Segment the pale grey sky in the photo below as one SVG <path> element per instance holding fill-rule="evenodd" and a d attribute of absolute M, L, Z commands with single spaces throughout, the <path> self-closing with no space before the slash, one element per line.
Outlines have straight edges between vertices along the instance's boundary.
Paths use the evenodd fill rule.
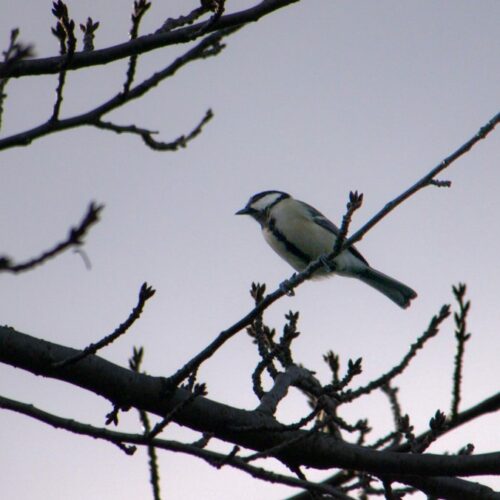
<path fill-rule="evenodd" d="M 499 1 L 315 1 L 283 9 L 227 39 L 227 47 L 219 57 L 191 64 L 139 101 L 109 116 L 115 121 L 159 130 L 162 141 L 190 131 L 210 106 L 216 115 L 190 147 L 175 154 L 149 151 L 138 138 L 83 128 L 40 139 L 27 148 L 12 149 L 1 154 L 1 252 L 22 260 L 59 241 L 82 216 L 90 199 L 106 204 L 102 222 L 91 231 L 84 248 L 93 265 L 90 273 L 72 251 L 34 271 L 17 276 L 2 276 L 0 321 L 28 334 L 78 348 L 106 335 L 127 317 L 143 280 L 158 289 L 141 319 L 126 336 L 100 354 L 107 359 L 125 366 L 135 344 L 146 347 L 144 369 L 154 375 L 169 375 L 251 307 L 248 291 L 251 281 L 261 281 L 273 288 L 293 272 L 266 245 L 255 222 L 232 216 L 253 193 L 267 189 L 282 189 L 309 203 L 339 223 L 350 190 L 363 191 L 366 200 L 352 222 L 355 229 L 469 138 L 499 110 L 500 68 Z M 452 301 L 451 285 L 466 281 L 472 303 L 469 324 L 471 334 L 464 365 L 463 410 L 498 391 L 500 346 L 498 192 L 500 177 L 500 130 L 496 131 L 441 176 L 452 181 L 452 189 L 426 188 L 375 227 L 357 247 L 372 265 L 412 286 L 420 296 L 406 312 L 358 281 L 339 278 L 304 284 L 293 297 L 280 301 L 265 316 L 278 329 L 287 310 L 301 310 L 300 336 L 295 345 L 296 359 L 328 381 L 321 355 L 331 348 L 344 359 L 364 357 L 364 371 L 359 384 L 379 375 L 399 361 L 442 304 Z M 0 411 L 2 494 L 4 499 L 134 499 L 151 497 L 145 452 L 130 458 L 112 446 L 54 430 L 35 421 Z M 279 499 L 294 490 L 255 481 L 230 469 L 218 471 L 193 458 L 163 453 L 160 458 L 164 498 Z M 452 320 L 397 381 L 404 409 L 420 433 L 438 408 L 448 412 L 454 348 Z M 85 422 L 102 425 L 110 404 L 66 385 L 41 379 L 1 366 L 0 393 Z M 252 409 L 258 404 L 251 388 L 251 375 L 258 357 L 248 336 L 241 333 L 201 368 L 200 380 L 208 383 L 209 397 L 239 407 Z M 39 124 L 49 116 L 53 103 L 56 76 L 9 81 L 2 133 L 7 134 Z M 57 42 L 51 34 L 51 2 L 24 0 L 4 5 L 0 22 L 0 46 L 6 48 L 11 27 L 20 27 L 22 40 L 33 43 L 39 57 L 57 54 Z M 128 62 L 69 74 L 61 116 L 84 111 L 119 91 Z M 71 16 L 81 23 L 89 16 L 101 22 L 95 42 L 98 48 L 126 40 L 132 1 L 68 1 Z M 499 450 L 498 417 L 490 416 L 441 440 L 431 451 L 455 450 L 472 441 L 480 452 Z M 388 404 L 377 395 L 343 412 L 351 420 L 367 416 L 380 435 L 391 427 Z M 196 2 L 155 2 L 142 24 L 142 33 L 155 30 L 165 18 L 187 12 Z M 147 76 L 169 62 L 181 48 L 159 50 L 139 59 L 138 76 Z M 295 393 L 279 412 L 284 421 L 295 421 L 304 414 L 306 403 Z M 172 439 L 194 438 L 192 433 L 173 425 L 165 434 Z M 126 429 L 138 429 L 137 415 L 132 412 L 121 417 Z M 227 5 L 230 12 L 253 2 L 235 0 Z"/>

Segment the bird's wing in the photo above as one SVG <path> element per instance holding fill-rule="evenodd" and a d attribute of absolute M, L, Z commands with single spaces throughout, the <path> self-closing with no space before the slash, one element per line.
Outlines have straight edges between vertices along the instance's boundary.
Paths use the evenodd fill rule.
<path fill-rule="evenodd" d="M 306 203 L 302 202 L 307 208 L 309 212 L 312 216 L 315 222 L 322 227 L 336 236 L 338 236 L 339 232 L 339 228 L 332 222 L 316 209 L 310 205 Z M 353 245 L 347 250 L 350 252 L 356 257 L 366 264 L 369 265 L 365 258 L 362 255 Z"/>

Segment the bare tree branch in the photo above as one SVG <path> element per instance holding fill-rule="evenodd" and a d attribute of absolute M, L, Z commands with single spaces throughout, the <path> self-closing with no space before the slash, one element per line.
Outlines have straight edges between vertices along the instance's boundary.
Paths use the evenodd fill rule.
<path fill-rule="evenodd" d="M 33 51 L 32 47 L 28 45 L 24 45 L 17 41 L 19 34 L 19 30 L 16 29 L 11 30 L 9 46 L 3 53 L 3 60 L 0 64 L 0 71 L 3 69 L 8 71 L 15 62 L 33 55 Z M 3 109 L 3 105 L 4 101 L 7 96 L 5 93 L 5 89 L 9 79 L 8 77 L 2 77 L 0 80 L 0 130 L 2 125 Z"/>
<path fill-rule="evenodd" d="M 65 119 L 55 120 L 50 120 L 32 129 L 0 139 L 0 150 L 16 146 L 27 146 L 34 140 L 53 133 L 85 125 L 95 126 L 102 128 L 112 128 L 103 124 L 101 120 L 104 115 L 133 100 L 141 97 L 165 79 L 171 77 L 181 68 L 191 61 L 214 54 L 212 50 L 215 46 L 219 51 L 222 47 L 220 40 L 231 32 L 222 31 L 208 36 L 200 41 L 197 45 L 173 61 L 170 65 L 154 74 L 149 78 L 132 88 L 125 95 L 121 92 L 104 103 L 88 112 Z M 202 126 L 210 118 L 206 118 L 198 128 L 191 133 L 197 135 Z M 146 135 L 142 134 L 143 140 Z"/>
<path fill-rule="evenodd" d="M 94 51 L 94 43 L 95 33 L 99 27 L 100 23 L 98 22 L 94 22 L 90 16 L 85 24 L 80 24 L 80 28 L 84 35 L 83 38 L 84 47 L 83 48 L 84 51 Z"/>
<path fill-rule="evenodd" d="M 154 34 L 143 36 L 133 40 L 103 49 L 76 53 L 66 70 L 75 70 L 86 67 L 106 64 L 136 55 L 142 54 L 159 48 L 186 42 L 192 40 L 194 33 L 201 33 L 205 23 L 201 22 L 196 24 L 168 31 L 162 30 Z M 209 28 L 208 32 L 215 32 L 229 28 L 240 27 L 248 23 L 257 21 L 263 17 L 277 10 L 299 1 L 300 0 L 262 0 L 256 5 L 245 10 L 223 16 Z M 45 74 L 55 74 L 59 72 L 61 65 L 64 61 L 63 56 L 35 59 L 27 61 L 16 61 L 8 67 L 0 67 L 0 78 L 8 77 L 13 78 Z"/>
<path fill-rule="evenodd" d="M 385 205 L 382 209 L 365 224 L 346 241 L 344 248 L 347 248 L 362 239 L 363 235 L 395 208 L 401 204 L 421 189 L 431 185 L 435 185 L 435 177 L 475 146 L 480 141 L 486 138 L 500 122 L 500 111 L 470 139 L 442 161 L 427 174 L 404 192 Z"/>
<path fill-rule="evenodd" d="M 500 411 L 500 392 L 499 392 L 467 410 L 458 413 L 454 419 L 448 422 L 447 427 L 443 430 L 442 434 L 447 433 L 475 419 L 480 416 L 490 413 L 494 413 Z M 394 450 L 392 451 L 406 452 L 410 451 L 410 446 L 408 443 L 404 443 L 394 446 L 390 446 L 386 449 Z M 427 431 L 416 437 L 416 440 L 420 441 L 424 441 L 427 437 L 430 431 Z"/>
<path fill-rule="evenodd" d="M 455 335 L 457 343 L 457 350 L 455 358 L 455 367 L 453 377 L 453 385 L 452 396 L 451 413 L 450 418 L 453 420 L 458 413 L 461 396 L 461 386 L 462 378 L 463 360 L 465 349 L 465 343 L 470 339 L 471 334 L 467 332 L 467 315 L 470 308 L 470 301 L 464 301 L 466 286 L 460 283 L 457 287 L 453 286 L 453 292 L 458 303 L 459 307 L 459 312 L 454 314 L 454 318 L 456 326 Z"/>
<path fill-rule="evenodd" d="M 153 445 L 148 445 L 147 448 L 149 460 L 150 482 L 152 487 L 154 500 L 161 500 L 160 487 L 160 480 L 158 463 L 156 449 Z M 134 348 L 132 357 L 129 360 L 129 365 L 130 369 L 139 374 L 144 352 L 142 348 L 138 349 Z M 151 435 L 151 426 L 147 411 L 139 410 L 139 415 L 144 431 L 144 435 L 149 436 Z"/>
<path fill-rule="evenodd" d="M 325 493 L 338 500 L 353 500 L 352 498 L 329 486 L 317 484 L 276 473 L 251 465 L 245 460 L 234 455 L 230 456 L 207 450 L 195 444 L 191 445 L 169 440 L 165 440 L 156 438 L 152 440 L 143 435 L 118 432 L 81 423 L 71 419 L 67 419 L 41 410 L 33 406 L 0 396 L 0 408 L 8 409 L 33 418 L 59 429 L 60 428 L 75 433 L 105 440 L 123 447 L 123 443 L 127 443 L 187 454 L 201 458 L 211 465 L 217 468 L 227 465 L 247 473 L 256 478 L 275 483 L 279 483 L 295 487 L 303 488 L 321 493 Z"/>
<path fill-rule="evenodd" d="M 266 309 L 279 299 L 293 290 L 306 280 L 318 269 L 323 266 L 325 259 L 330 262 L 340 253 L 338 249 L 329 255 L 321 257 L 312 263 L 303 271 L 294 275 L 284 282 L 285 286 L 281 286 L 276 290 L 266 296 L 245 316 L 226 330 L 221 332 L 216 339 L 181 368 L 169 380 L 173 385 L 177 385 L 188 376 L 190 372 L 199 367 L 204 361 L 210 357 L 228 340 L 247 326 Z M 500 112 L 481 128 L 477 134 L 444 160 L 436 167 L 411 187 L 389 203 L 343 244 L 342 250 L 348 248 L 362 238 L 364 234 L 395 208 L 419 190 L 428 185 L 433 178 L 468 151 L 478 142 L 486 137 L 500 121 Z M 351 218 L 344 218 L 347 223 Z"/>
<path fill-rule="evenodd" d="M 142 314 L 146 301 L 150 299 L 155 293 L 155 290 L 146 283 L 143 283 L 140 289 L 138 303 L 131 312 L 126 321 L 119 325 L 114 331 L 97 342 L 89 345 L 77 354 L 54 364 L 53 368 L 60 369 L 79 362 L 90 355 L 95 353 L 99 350 L 109 345 L 126 332 L 140 316 Z"/>
<path fill-rule="evenodd" d="M 37 266 L 56 256 L 71 247 L 77 248 L 83 244 L 83 239 L 90 227 L 99 221 L 100 212 L 102 211 L 104 205 L 96 205 L 93 201 L 89 206 L 87 213 L 79 226 L 71 229 L 66 240 L 58 244 L 51 249 L 44 252 L 39 256 L 31 259 L 23 263 L 15 264 L 6 256 L 0 257 L 0 272 L 7 272 L 18 273 L 32 269 Z"/>
<path fill-rule="evenodd" d="M 348 500 L 352 498 L 325 484 L 317 484 L 268 471 L 251 465 L 246 460 L 235 455 L 224 455 L 195 446 L 172 441 L 158 439 L 150 440 L 143 435 L 118 432 L 81 423 L 71 419 L 66 419 L 49 413 L 32 406 L 0 396 L 0 407 L 21 413 L 41 421 L 56 428 L 61 428 L 75 433 L 109 441 L 122 447 L 123 443 L 127 443 L 189 454 L 198 457 L 219 468 L 223 465 L 228 465 L 248 473 L 257 478 L 328 494 L 335 498 Z M 458 498 L 483 499 L 497 499 L 497 494 L 487 487 L 467 481 L 440 477 L 423 477 L 392 475 L 391 480 L 400 482 L 414 486 L 430 494 L 435 494 L 443 498 L 454 499 Z M 293 498 L 312 498 L 308 495 L 302 495 Z"/>
<path fill-rule="evenodd" d="M 219 438 L 256 451 L 267 450 L 286 442 L 287 446 L 276 453 L 276 458 L 285 463 L 325 469 L 334 467 L 359 470 L 372 474 L 386 474 L 436 476 L 465 476 L 491 474 L 500 474 L 500 453 L 488 453 L 469 456 L 448 456 L 429 454 L 415 455 L 389 451 L 377 451 L 340 441 L 327 434 L 303 431 L 283 432 L 272 432 L 280 427 L 273 417 L 254 411 L 245 411 L 215 402 L 200 396 L 173 416 L 175 422 L 201 432 L 208 432 Z M 165 379 L 133 372 L 93 355 L 64 370 L 54 370 L 53 363 L 69 358 L 76 353 L 74 349 L 34 338 L 7 327 L 0 327 L 0 362 L 21 368 L 32 373 L 64 381 L 93 392 L 121 406 L 130 406 L 162 416 L 166 414 L 190 396 L 190 392 L 183 389 L 176 389 L 165 398 Z M 272 430 L 242 431 L 238 428 L 263 425 Z M 303 436 L 298 444 L 289 444 L 291 440 Z"/>
<path fill-rule="evenodd" d="M 70 19 L 68 9 L 65 3 L 61 0 L 57 0 L 53 4 L 52 14 L 57 18 L 56 28 L 52 28 L 52 34 L 59 40 L 60 46 L 60 55 L 64 57 L 64 61 L 61 65 L 59 73 L 58 84 L 56 91 L 56 100 L 54 106 L 52 115 L 49 121 L 58 121 L 63 98 L 63 92 L 66 80 L 66 76 L 67 68 L 71 61 L 76 49 L 75 24 L 74 20 Z"/>
<path fill-rule="evenodd" d="M 185 148 L 189 142 L 198 136 L 202 132 L 203 128 L 214 116 L 212 111 L 210 108 L 196 127 L 186 135 L 182 135 L 170 142 L 164 142 L 156 141 L 153 137 L 153 135 L 159 133 L 156 131 L 152 131 L 138 127 L 134 125 L 124 126 L 119 125 L 109 122 L 105 122 L 101 120 L 96 121 L 93 125 L 99 128 L 113 131 L 119 134 L 122 133 L 132 133 L 141 136 L 145 144 L 149 146 L 151 149 L 159 151 L 176 151 L 181 148 Z"/>
<path fill-rule="evenodd" d="M 134 3 L 134 10 L 131 16 L 132 24 L 130 35 L 130 40 L 135 40 L 138 36 L 139 26 L 143 16 L 151 6 L 151 3 L 144 0 L 136 0 Z M 138 55 L 135 54 L 130 56 L 126 79 L 123 89 L 123 94 L 127 95 L 134 79 Z"/>
<path fill-rule="evenodd" d="M 365 395 L 385 385 L 398 375 L 402 373 L 412 359 L 424 345 L 426 341 L 435 336 L 439 331 L 439 326 L 450 314 L 449 306 L 445 305 L 441 309 L 438 315 L 433 317 L 426 331 L 418 338 L 416 342 L 412 344 L 409 351 L 404 357 L 402 361 L 388 372 L 370 383 L 353 391 L 349 390 L 342 394 L 340 398 L 342 403 L 349 402 L 363 395 Z"/>

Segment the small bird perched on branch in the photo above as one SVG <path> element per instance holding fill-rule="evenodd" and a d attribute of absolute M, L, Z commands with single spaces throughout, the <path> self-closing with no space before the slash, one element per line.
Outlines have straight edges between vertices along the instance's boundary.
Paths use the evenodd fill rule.
<path fill-rule="evenodd" d="M 240 215 L 250 215 L 260 224 L 264 238 L 274 251 L 300 273 L 312 262 L 332 252 L 340 230 L 328 219 L 312 206 L 293 198 L 288 193 L 272 190 L 259 193 L 252 196 L 245 207 L 235 214 Z M 341 252 L 334 260 L 330 268 L 327 262 L 313 274 L 313 279 L 337 274 L 359 279 L 377 290 L 401 307 L 406 308 L 417 295 L 415 291 L 402 283 L 370 267 L 367 260 L 353 246 Z"/>

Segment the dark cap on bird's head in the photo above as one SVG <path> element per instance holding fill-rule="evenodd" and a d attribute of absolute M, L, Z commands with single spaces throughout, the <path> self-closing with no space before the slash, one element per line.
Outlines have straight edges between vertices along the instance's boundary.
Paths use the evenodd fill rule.
<path fill-rule="evenodd" d="M 284 192 L 275 190 L 268 190 L 253 195 L 244 208 L 236 212 L 235 215 L 249 215 L 257 218 L 258 214 L 262 214 L 270 209 L 270 208 L 283 199 L 290 198 L 290 195 Z"/>

